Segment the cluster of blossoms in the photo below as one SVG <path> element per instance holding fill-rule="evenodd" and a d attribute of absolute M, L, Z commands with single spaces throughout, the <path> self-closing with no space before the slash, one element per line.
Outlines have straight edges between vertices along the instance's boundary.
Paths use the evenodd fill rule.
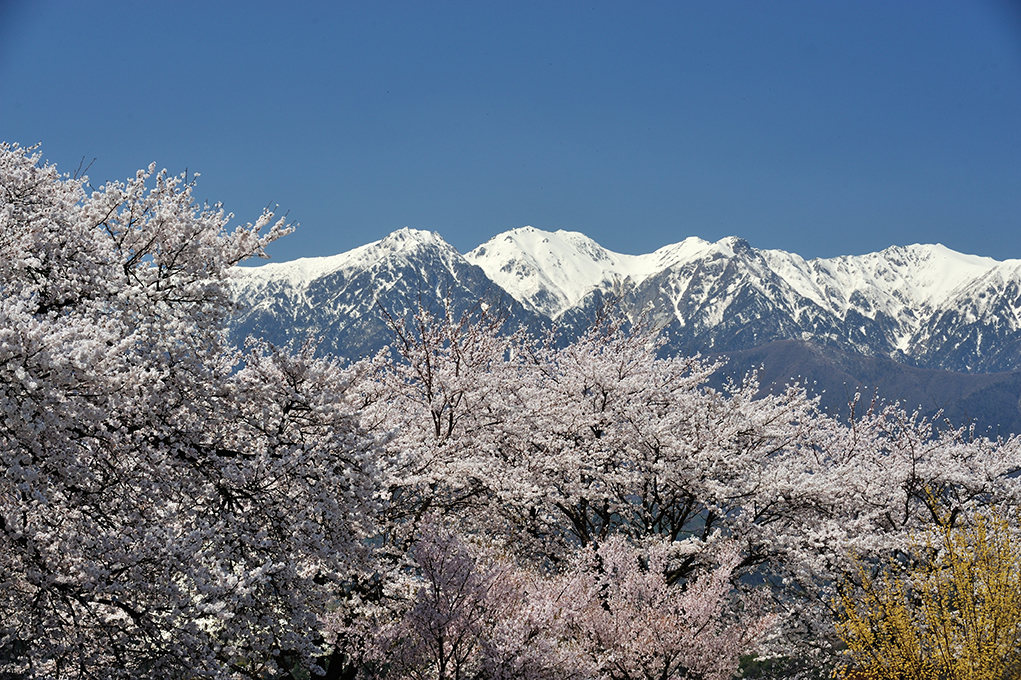
<path fill-rule="evenodd" d="M 391 350 L 346 366 L 316 355 L 314 343 L 286 351 L 253 340 L 241 350 L 226 343 L 232 267 L 290 230 L 270 215 L 227 234 L 224 211 L 195 206 L 190 182 L 150 170 L 86 194 L 84 180 L 62 177 L 32 150 L 2 145 L 0 160 L 0 676 L 22 678 L 304 677 L 527 678 L 729 678 L 741 654 L 762 644 L 791 655 L 826 649 L 833 642 L 832 591 L 868 557 L 895 554 L 937 518 L 1018 501 L 1021 442 L 978 439 L 967 430 L 941 429 L 896 407 L 872 405 L 846 423 L 827 416 L 799 386 L 764 396 L 753 378 L 719 391 L 706 386 L 717 365 L 696 357 L 660 357 L 655 334 L 619 319 L 602 318 L 577 342 L 507 331 L 484 305 L 464 317 L 421 309 L 410 319 L 391 319 Z"/>
<path fill-rule="evenodd" d="M 345 397 L 353 372 L 301 353 L 292 356 L 254 343 L 242 353 L 224 343 L 223 328 L 231 313 L 230 268 L 289 230 L 267 213 L 255 224 L 225 233 L 229 214 L 193 205 L 192 185 L 149 168 L 125 184 L 112 183 L 86 195 L 83 181 L 62 177 L 30 150 L 1 146 L 0 151 L 0 593 L 0 673 L 8 677 L 175 677 L 196 674 L 256 673 L 283 654 L 310 660 L 318 649 L 310 632 L 332 596 L 331 584 L 361 566 L 373 510 L 375 439 L 361 432 Z"/>

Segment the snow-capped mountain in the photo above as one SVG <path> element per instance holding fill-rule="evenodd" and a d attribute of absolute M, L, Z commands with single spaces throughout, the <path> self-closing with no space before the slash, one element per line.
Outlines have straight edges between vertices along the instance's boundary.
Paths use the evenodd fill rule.
<path fill-rule="evenodd" d="M 578 305 L 591 292 L 601 290 L 618 291 L 643 280 L 674 262 L 689 258 L 713 245 L 695 238 L 661 249 L 650 255 L 633 256 L 609 251 L 582 233 L 565 231 L 547 232 L 530 227 L 523 227 L 499 235 L 464 255 L 468 261 L 481 267 L 491 279 L 531 311 L 551 319 L 557 319 L 566 311 Z"/>
<path fill-rule="evenodd" d="M 917 364 L 970 372 L 978 372 L 994 370 L 1015 370 L 1021 367 L 1021 260 L 1009 260 L 997 263 L 978 277 L 962 282 L 939 305 L 934 305 L 932 310 L 910 342 L 907 353 Z"/>
<path fill-rule="evenodd" d="M 576 231 L 549 233 L 527 227 L 499 235 L 465 255 L 527 308 L 572 327 L 584 321 L 593 307 L 609 293 L 619 296 L 628 314 L 646 313 L 670 334 L 670 346 L 678 351 L 727 351 L 752 348 L 780 338 L 806 340 L 927 367 L 969 371 L 1011 370 L 1021 367 L 1021 339 L 1015 335 L 1021 327 L 1021 261 L 998 262 L 992 259 L 958 253 L 940 245 L 894 246 L 874 254 L 809 260 L 785 251 L 753 249 L 742 239 L 731 237 L 712 243 L 694 237 L 641 256 L 622 255 L 605 249 Z"/>
<path fill-rule="evenodd" d="M 480 268 L 471 264 L 436 233 L 404 228 L 383 239 L 338 255 L 238 268 L 234 283 L 236 298 L 242 307 L 232 332 L 239 339 L 251 335 L 261 336 L 277 344 L 301 343 L 310 337 L 318 339 L 322 350 L 347 358 L 366 356 L 389 342 L 390 337 L 383 313 L 405 319 L 420 303 L 440 310 L 447 299 L 457 312 L 467 309 L 485 299 L 507 307 L 512 323 L 527 323 L 533 320 L 520 304 L 492 282 Z"/>
<path fill-rule="evenodd" d="M 340 255 L 237 270 L 237 298 L 247 310 L 238 318 L 237 334 L 259 331 L 279 342 L 296 340 L 312 333 L 324 338 L 327 349 L 348 357 L 363 354 L 389 340 L 377 309 L 401 316 L 421 302 L 434 305 L 447 298 L 458 308 L 466 308 L 480 299 L 503 299 L 515 324 L 556 323 L 567 335 L 584 327 L 604 301 L 611 298 L 632 318 L 643 314 L 666 332 L 671 350 L 720 352 L 749 349 L 780 339 L 802 340 L 924 367 L 976 372 L 1021 369 L 1021 263 L 961 254 L 939 245 L 896 246 L 866 255 L 807 260 L 785 251 L 756 249 L 734 236 L 713 243 L 692 237 L 642 256 L 611 252 L 581 233 L 522 227 L 498 235 L 463 256 L 435 233 L 403 229 L 384 239 Z"/>

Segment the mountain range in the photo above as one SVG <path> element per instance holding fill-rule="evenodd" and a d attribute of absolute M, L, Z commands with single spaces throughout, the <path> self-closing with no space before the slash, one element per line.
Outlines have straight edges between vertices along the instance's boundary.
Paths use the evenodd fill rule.
<path fill-rule="evenodd" d="M 897 246 L 866 255 L 807 260 L 786 251 L 757 249 L 735 236 L 712 242 L 692 237 L 641 256 L 610 252 L 582 233 L 522 227 L 498 235 L 463 255 L 436 233 L 403 228 L 381 240 L 338 255 L 239 268 L 233 284 L 241 310 L 232 331 L 238 337 L 256 333 L 278 344 L 300 342 L 311 335 L 320 338 L 322 351 L 350 358 L 366 355 L 387 344 L 389 336 L 381 310 L 402 318 L 421 304 L 465 310 L 483 300 L 502 306 L 512 327 L 544 328 L 554 324 L 565 339 L 582 331 L 609 300 L 628 318 L 644 317 L 665 334 L 665 352 L 729 356 L 729 371 L 744 371 L 761 363 L 764 389 L 800 377 L 822 385 L 838 410 L 848 388 L 866 385 L 866 375 L 883 396 L 932 413 L 938 408 L 987 428 L 1021 432 L 1019 407 L 1021 356 L 1021 260 L 1000 261 L 956 252 L 938 244 Z M 987 395 L 961 409 L 962 400 L 977 392 Z M 954 379 L 931 378 L 952 371 Z M 928 386 L 905 391 L 907 384 Z"/>

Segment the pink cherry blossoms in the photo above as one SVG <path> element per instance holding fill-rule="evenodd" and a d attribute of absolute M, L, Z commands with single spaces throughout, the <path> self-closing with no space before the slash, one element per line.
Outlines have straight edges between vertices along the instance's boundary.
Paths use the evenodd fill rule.
<path fill-rule="evenodd" d="M 84 179 L 62 177 L 32 149 L 0 146 L 0 678 L 338 678 L 535 679 L 730 678 L 742 654 L 757 652 L 830 664 L 834 659 L 832 606 L 835 583 L 846 583 L 861 563 L 895 556 L 938 518 L 1021 501 L 1021 443 L 1015 438 L 993 441 L 907 413 L 897 405 L 860 405 L 849 423 L 830 418 L 798 384 L 779 394 L 761 394 L 754 376 L 720 390 L 707 385 L 717 365 L 701 357 L 660 357 L 661 342 L 644 321 L 606 315 L 575 342 L 504 328 L 497 309 L 482 305 L 464 317 L 423 305 L 408 318 L 389 318 L 392 346 L 374 358 L 346 365 L 317 355 L 315 342 L 279 349 L 252 338 L 241 349 L 228 344 L 232 267 L 291 229 L 269 213 L 229 233 L 223 210 L 194 205 L 191 182 L 150 169 L 88 193 Z"/>

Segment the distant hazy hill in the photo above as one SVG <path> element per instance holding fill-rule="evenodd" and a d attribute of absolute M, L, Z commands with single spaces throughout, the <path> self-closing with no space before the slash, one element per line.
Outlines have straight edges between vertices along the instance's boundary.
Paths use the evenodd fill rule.
<path fill-rule="evenodd" d="M 862 396 L 859 408 L 866 408 L 873 397 L 877 396 L 888 401 L 900 401 L 909 411 L 917 408 L 930 419 L 942 410 L 945 419 L 955 426 L 974 422 L 977 433 L 995 437 L 999 434 L 1021 433 L 1021 371 L 973 374 L 908 366 L 884 357 L 867 356 L 804 341 L 779 340 L 757 348 L 724 353 L 727 364 L 718 374 L 715 384 L 720 387 L 728 377 L 738 381 L 752 369 L 759 369 L 759 378 L 765 391 L 783 388 L 788 383 L 799 382 L 819 397 L 823 408 L 833 414 L 848 415 L 848 401 L 859 391 Z"/>
<path fill-rule="evenodd" d="M 239 269 L 235 292 L 244 308 L 233 331 L 238 337 L 254 332 L 279 343 L 304 340 L 310 333 L 323 339 L 323 349 L 346 358 L 366 355 L 389 341 L 379 310 L 402 316 L 421 303 L 438 307 L 448 300 L 456 309 L 466 309 L 483 299 L 508 309 L 511 327 L 557 325 L 567 338 L 586 326 L 608 298 L 632 319 L 642 315 L 664 330 L 670 352 L 728 354 L 732 370 L 762 363 L 764 382 L 784 382 L 799 374 L 825 388 L 824 402 L 836 409 L 860 383 L 910 407 L 943 408 L 955 423 L 976 417 L 985 426 L 1021 432 L 1018 404 L 1021 387 L 1016 370 L 1021 369 L 1021 263 L 961 254 L 939 245 L 896 246 L 868 255 L 807 260 L 788 252 L 756 249 L 734 236 L 712 243 L 693 237 L 642 256 L 610 252 L 582 233 L 560 231 L 553 233 L 526 227 L 501 234 L 463 256 L 435 233 L 402 229 L 381 240 L 339 255 Z"/>

